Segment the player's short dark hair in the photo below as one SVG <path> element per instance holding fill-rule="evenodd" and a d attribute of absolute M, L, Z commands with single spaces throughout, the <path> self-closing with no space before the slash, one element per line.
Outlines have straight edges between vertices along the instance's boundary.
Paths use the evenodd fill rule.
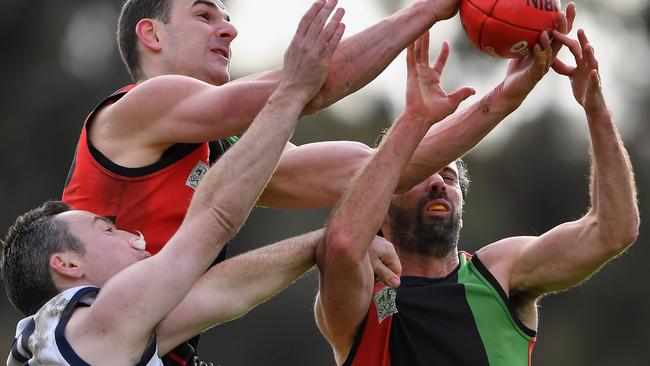
<path fill-rule="evenodd" d="M 164 24 L 169 22 L 171 14 L 172 0 L 126 0 L 122 6 L 118 20 L 117 41 L 122 59 L 135 82 L 143 77 L 140 62 L 140 55 L 138 51 L 138 38 L 136 34 L 136 26 L 139 21 L 144 18 L 161 20 Z"/>
<path fill-rule="evenodd" d="M 466 163 L 464 162 L 462 158 L 458 158 L 455 162 L 458 170 L 458 175 L 459 183 L 463 199 L 464 201 L 469 191 L 469 187 L 470 181 L 469 174 Z M 378 147 L 382 140 L 388 133 L 390 129 L 385 127 L 379 134 L 375 141 L 375 147 Z"/>
<path fill-rule="evenodd" d="M 0 268 L 6 293 L 12 304 L 24 315 L 31 315 L 35 313 L 48 301 L 59 293 L 53 281 L 50 271 L 49 261 L 52 254 L 57 252 L 72 251 L 85 255 L 85 249 L 76 237 L 70 233 L 65 223 L 55 217 L 57 214 L 71 210 L 71 206 L 59 201 L 48 201 L 41 206 L 18 217 L 16 221 L 9 229 L 2 245 L 2 256 L 0 260 Z"/>

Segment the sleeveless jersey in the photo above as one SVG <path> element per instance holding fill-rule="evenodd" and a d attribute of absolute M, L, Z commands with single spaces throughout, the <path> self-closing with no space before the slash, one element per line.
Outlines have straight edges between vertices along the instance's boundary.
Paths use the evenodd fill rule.
<path fill-rule="evenodd" d="M 7 366 L 21 366 L 25 365 L 36 366 L 44 365 L 79 366 L 89 366 L 89 364 L 79 357 L 65 338 L 64 331 L 73 312 L 78 306 L 90 306 L 100 290 L 96 287 L 82 286 L 69 289 L 59 294 L 49 301 L 35 314 L 22 320 L 18 323 L 15 340 L 7 360 Z M 162 361 L 157 355 L 155 338 L 146 349 L 141 360 L 135 366 L 162 366 Z"/>
<path fill-rule="evenodd" d="M 140 168 L 127 168 L 115 164 L 92 145 L 88 135 L 88 130 L 97 112 L 102 108 L 115 102 L 138 85 L 134 84 L 121 89 L 101 102 L 86 119 L 81 134 L 61 199 L 75 209 L 86 210 L 111 219 L 119 229 L 132 232 L 141 231 L 147 240 L 147 250 L 153 254 L 157 253 L 178 229 L 186 213 L 192 196 L 199 182 L 208 169 L 211 152 L 214 160 L 223 154 L 236 141 L 236 137 L 229 138 L 211 143 L 185 144 L 175 144 L 166 151 L 156 163 Z"/>
<path fill-rule="evenodd" d="M 382 284 L 376 284 L 371 305 L 364 324 L 357 336 L 344 366 L 496 366 L 530 366 L 532 349 L 535 341 L 536 332 L 528 328 L 519 320 L 504 291 L 493 276 L 477 257 L 461 252 L 459 256 L 460 265 L 445 278 L 401 277 L 401 287 L 395 290 Z"/>

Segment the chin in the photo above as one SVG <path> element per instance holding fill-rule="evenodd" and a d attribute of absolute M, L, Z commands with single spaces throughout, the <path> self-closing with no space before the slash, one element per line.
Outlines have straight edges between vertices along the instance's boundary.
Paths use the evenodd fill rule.
<path fill-rule="evenodd" d="M 225 72 L 221 72 L 209 75 L 208 82 L 212 84 L 217 86 L 222 85 L 230 81 L 230 76 L 229 74 L 226 70 Z"/>

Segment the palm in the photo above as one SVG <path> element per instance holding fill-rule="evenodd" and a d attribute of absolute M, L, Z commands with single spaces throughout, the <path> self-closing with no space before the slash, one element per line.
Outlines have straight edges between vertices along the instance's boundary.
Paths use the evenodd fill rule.
<path fill-rule="evenodd" d="M 417 74 L 409 78 L 407 84 L 406 105 L 424 117 L 431 116 L 437 113 L 442 114 L 448 114 L 452 112 L 445 112 L 454 107 L 448 98 L 448 94 L 440 87 L 440 74 L 433 68 L 423 65 L 416 66 Z"/>
<path fill-rule="evenodd" d="M 406 98 L 406 112 L 416 118 L 431 124 L 441 120 L 456 110 L 461 101 L 473 94 L 473 90 L 469 88 L 463 88 L 451 94 L 447 94 L 440 86 L 440 80 L 449 52 L 449 47 L 447 43 L 443 43 L 441 51 L 432 67 L 429 63 L 429 35 L 426 33 L 408 48 L 407 55 L 408 76 Z"/>
<path fill-rule="evenodd" d="M 587 89 L 589 74 L 591 70 L 584 67 L 576 67 L 573 73 L 570 73 L 569 78 L 570 78 L 573 94 L 578 103 L 584 107 L 587 102 Z"/>
<path fill-rule="evenodd" d="M 572 39 L 564 35 L 556 34 L 556 37 L 568 47 L 575 59 L 576 63 L 576 67 L 570 67 L 558 59 L 554 65 L 554 69 L 559 73 L 567 76 L 570 78 L 573 94 L 577 102 L 587 111 L 598 111 L 604 109 L 604 101 L 598 78 L 598 63 L 594 55 L 594 51 L 587 38 L 583 30 L 579 30 L 578 35 L 578 40 Z"/>

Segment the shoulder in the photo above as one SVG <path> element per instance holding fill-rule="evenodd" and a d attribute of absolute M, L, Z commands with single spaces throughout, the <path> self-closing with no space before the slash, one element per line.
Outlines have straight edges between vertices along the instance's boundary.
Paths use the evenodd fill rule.
<path fill-rule="evenodd" d="M 139 84 L 131 90 L 114 105 L 115 113 L 120 113 L 124 108 L 128 113 L 133 111 L 130 109 L 146 110 L 150 106 L 159 109 L 164 109 L 170 105 L 168 103 L 181 100 L 188 96 L 212 87 L 211 85 L 197 79 L 180 75 L 164 75 L 149 79 Z"/>
<path fill-rule="evenodd" d="M 532 236 L 517 236 L 515 237 L 508 237 L 484 246 L 475 253 L 486 268 L 496 279 L 504 290 L 507 292 L 509 291 L 510 276 L 513 268 L 517 260 L 520 256 L 522 250 L 525 246 L 536 238 Z"/>

